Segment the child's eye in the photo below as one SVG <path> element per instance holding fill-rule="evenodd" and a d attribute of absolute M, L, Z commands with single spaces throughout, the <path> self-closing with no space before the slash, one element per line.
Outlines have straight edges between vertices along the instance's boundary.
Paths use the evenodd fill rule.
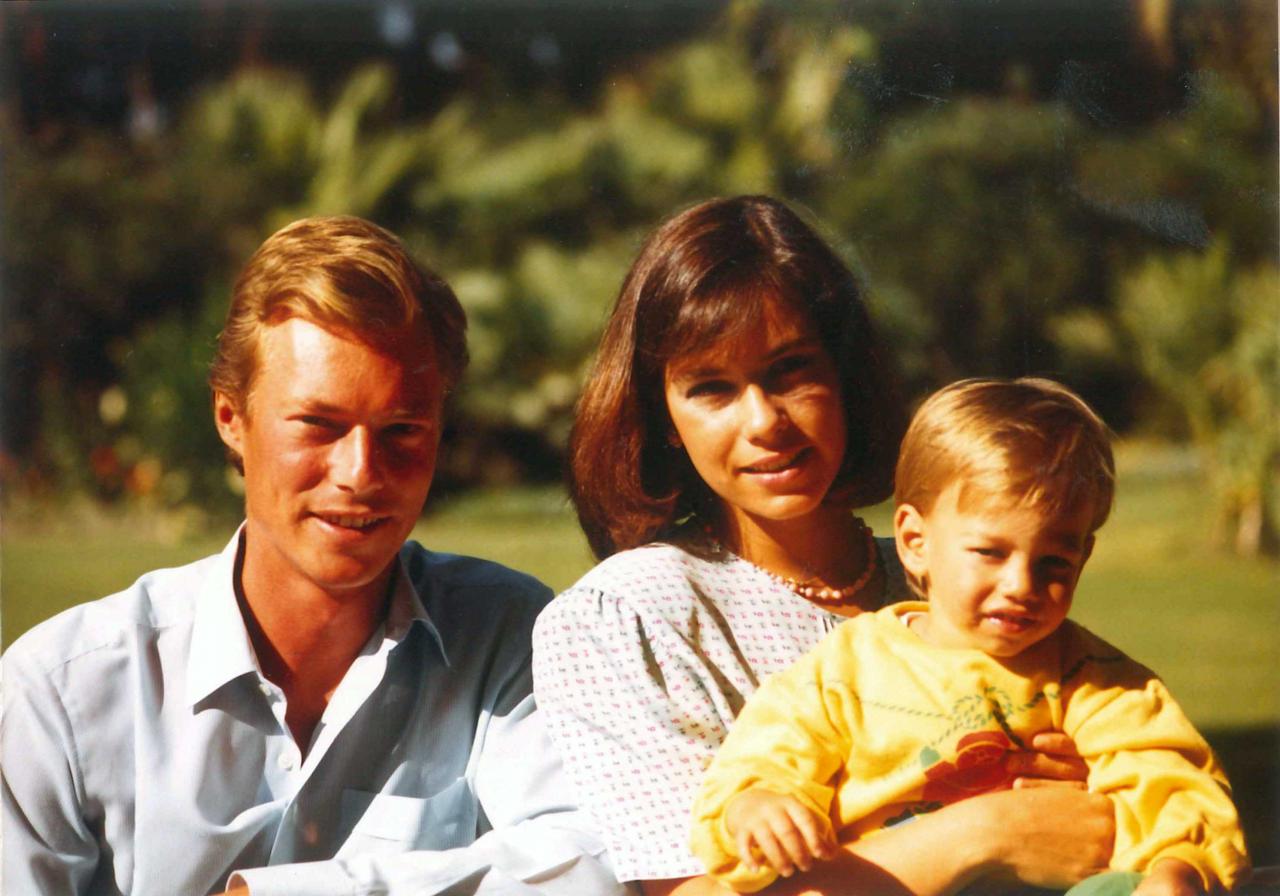
<path fill-rule="evenodd" d="M 1046 572 L 1054 574 L 1064 574 L 1072 572 L 1075 568 L 1075 562 L 1067 557 L 1057 556 L 1049 556 L 1041 559 L 1040 565 Z"/>
<path fill-rule="evenodd" d="M 991 559 L 1000 559 L 1003 555 L 999 549 L 994 547 L 980 546 L 970 548 L 971 552 L 981 557 Z"/>

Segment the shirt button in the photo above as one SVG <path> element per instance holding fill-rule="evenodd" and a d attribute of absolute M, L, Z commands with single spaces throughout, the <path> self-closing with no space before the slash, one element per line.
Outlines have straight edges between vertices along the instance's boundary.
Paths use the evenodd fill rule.
<path fill-rule="evenodd" d="M 292 771 L 296 766 L 296 758 L 292 750 L 285 750 L 279 754 L 277 761 L 279 768 L 286 771 Z"/>
<path fill-rule="evenodd" d="M 260 682 L 258 688 L 263 695 L 268 697 L 272 696 L 272 690 L 271 685 L 264 681 L 265 682 Z"/>

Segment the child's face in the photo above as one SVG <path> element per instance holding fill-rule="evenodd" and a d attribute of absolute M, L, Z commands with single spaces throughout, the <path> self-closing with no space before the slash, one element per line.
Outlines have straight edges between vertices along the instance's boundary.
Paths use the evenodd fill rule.
<path fill-rule="evenodd" d="M 978 649 L 992 656 L 1012 657 L 1050 635 L 1067 616 L 1077 581 L 1094 543 L 1090 528 L 1093 509 L 1087 504 L 1067 512 L 1054 514 L 997 497 L 972 496 L 961 506 L 959 482 L 945 488 L 927 515 L 908 504 L 899 505 L 894 518 L 897 547 L 906 569 L 925 585 L 931 611 L 913 629 L 935 646 Z"/>

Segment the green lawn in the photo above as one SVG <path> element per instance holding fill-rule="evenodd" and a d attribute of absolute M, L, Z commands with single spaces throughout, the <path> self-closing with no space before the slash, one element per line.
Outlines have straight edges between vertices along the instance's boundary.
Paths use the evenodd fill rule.
<path fill-rule="evenodd" d="M 1116 512 L 1099 534 L 1098 545 L 1080 586 L 1073 615 L 1162 674 L 1199 725 L 1218 727 L 1276 723 L 1280 715 L 1280 567 L 1211 552 L 1204 537 L 1208 514 L 1202 503 L 1203 487 L 1185 467 L 1156 460 L 1147 466 L 1132 458 L 1123 464 Z M 123 588 L 144 570 L 181 563 L 222 548 L 231 528 L 171 543 L 133 520 L 100 518 L 76 534 L 65 521 L 5 525 L 2 546 L 3 641 L 6 646 L 31 625 L 67 606 Z M 441 502 L 415 530 L 415 537 L 434 549 L 487 556 L 534 574 L 559 591 L 589 567 L 592 560 L 566 501 L 556 490 L 517 490 L 506 496 L 490 494 Z M 868 515 L 878 532 L 888 532 L 889 513 L 884 506 Z"/>
<path fill-rule="evenodd" d="M 1256 859 L 1279 863 L 1280 739 L 1280 566 L 1214 553 L 1205 536 L 1209 518 L 1204 488 L 1180 455 L 1148 451 L 1123 451 L 1117 510 L 1099 535 L 1098 545 L 1078 591 L 1073 616 L 1161 673 L 1190 716 L 1218 748 L 1232 775 Z M 134 522 L 101 518 L 77 531 L 65 522 L 5 523 L 0 578 L 5 646 L 34 623 L 64 607 L 124 587 L 146 569 L 181 563 L 222 548 L 230 529 L 168 543 Z M 588 568 L 592 560 L 566 501 L 555 491 L 518 490 L 503 496 L 488 494 L 439 503 L 415 531 L 415 537 L 435 549 L 487 556 L 532 573 L 560 590 Z M 888 532 L 888 509 L 881 506 L 868 516 L 877 532 Z"/>

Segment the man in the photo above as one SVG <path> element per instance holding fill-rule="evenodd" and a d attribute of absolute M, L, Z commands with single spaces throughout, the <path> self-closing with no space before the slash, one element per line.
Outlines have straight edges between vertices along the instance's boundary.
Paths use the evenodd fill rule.
<path fill-rule="evenodd" d="M 492 563 L 429 552 L 405 540 L 418 517 L 433 478 L 444 397 L 465 368 L 465 315 L 447 284 L 417 267 L 394 236 L 358 218 L 335 217 L 300 220 L 267 239 L 239 277 L 211 373 L 216 426 L 245 482 L 246 521 L 222 553 L 181 568 L 149 573 L 124 592 L 65 612 L 21 637 L 4 658 L 3 820 L 5 892 L 17 894 L 206 894 L 230 887 L 253 893 L 609 893 L 617 888 L 594 838 L 581 832 L 532 702 L 529 666 L 531 624 L 550 593 L 534 580 Z"/>

